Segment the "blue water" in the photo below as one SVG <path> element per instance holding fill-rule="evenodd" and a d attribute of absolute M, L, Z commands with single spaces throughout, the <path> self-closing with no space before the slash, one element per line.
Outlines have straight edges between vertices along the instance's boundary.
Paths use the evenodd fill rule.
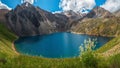
<path fill-rule="evenodd" d="M 17 51 L 23 54 L 35 56 L 41 56 L 49 58 L 64 58 L 75 57 L 79 56 L 80 52 L 79 48 L 82 43 L 83 45 L 84 40 L 87 39 L 91 38 L 92 39 L 97 39 L 97 41 L 95 42 L 97 42 L 95 50 L 96 49 L 100 47 L 110 40 L 112 39 L 108 37 L 93 36 L 83 35 L 81 33 L 81 35 L 69 33 L 63 32 L 65 33 L 55 33 L 47 35 L 34 36 L 26 37 L 22 37 L 18 39 L 15 43 L 15 47 Z"/>

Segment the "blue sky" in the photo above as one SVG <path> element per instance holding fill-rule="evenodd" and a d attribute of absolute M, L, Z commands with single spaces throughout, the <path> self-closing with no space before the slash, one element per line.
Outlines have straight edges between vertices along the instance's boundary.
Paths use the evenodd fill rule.
<path fill-rule="evenodd" d="M 105 0 L 95 0 L 97 6 L 99 6 L 105 3 L 107 1 Z"/>
<path fill-rule="evenodd" d="M 51 12 L 60 11 L 62 10 L 59 8 L 59 4 L 60 0 L 36 0 L 38 1 L 33 3 L 35 4 L 33 5 L 38 6 L 43 9 Z M 21 0 L 1 0 L 3 4 L 4 3 L 7 5 L 11 8 L 16 8 L 14 7 L 18 4 L 21 4 Z M 94 0 L 96 1 L 96 5 L 99 6 L 105 3 L 106 0 Z"/>
<path fill-rule="evenodd" d="M 44 9 L 52 12 L 57 11 L 62 9 L 59 8 L 59 4 L 60 0 L 38 0 L 38 1 L 33 4 L 37 6 L 38 6 Z"/>

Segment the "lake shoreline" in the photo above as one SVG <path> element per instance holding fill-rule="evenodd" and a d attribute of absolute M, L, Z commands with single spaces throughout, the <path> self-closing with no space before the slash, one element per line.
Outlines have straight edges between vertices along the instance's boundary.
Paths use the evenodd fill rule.
<path fill-rule="evenodd" d="M 78 32 L 71 31 L 70 33 L 77 34 L 85 34 L 91 36 L 96 36 L 107 37 L 118 37 L 114 35 L 113 36 L 111 35 L 112 36 L 108 35 L 99 35 L 93 34 L 89 34 Z"/>
<path fill-rule="evenodd" d="M 18 56 L 20 53 L 18 53 L 15 47 L 14 42 L 12 42 L 12 48 L 15 52 Z"/>

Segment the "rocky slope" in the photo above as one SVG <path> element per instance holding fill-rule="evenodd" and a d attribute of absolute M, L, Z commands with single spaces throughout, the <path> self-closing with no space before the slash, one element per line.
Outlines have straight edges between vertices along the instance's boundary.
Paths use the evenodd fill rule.
<path fill-rule="evenodd" d="M 118 17 L 119 18 L 115 17 L 113 18 L 104 18 L 92 19 L 88 19 L 88 20 L 83 22 L 79 22 L 76 26 L 73 26 L 75 27 L 71 29 L 71 32 L 80 33 L 92 35 L 105 36 L 119 36 L 120 34 L 120 18 Z"/>
<path fill-rule="evenodd" d="M 8 13 L 7 14 L 6 16 L 7 20 L 7 26 L 15 33 L 19 36 L 29 36 L 33 35 L 48 34 L 54 32 L 61 31 L 65 31 L 68 29 L 65 27 L 68 21 L 67 19 L 69 19 L 64 15 L 55 15 L 51 13 L 41 9 L 39 7 L 35 7 L 32 5 L 28 3 L 23 3 L 25 4 L 19 5 L 14 9 Z"/>
<path fill-rule="evenodd" d="M 62 14 L 68 17 L 68 21 L 69 21 L 67 24 L 68 29 L 69 29 L 73 26 L 77 24 L 79 20 L 80 20 L 87 14 L 82 14 L 78 12 L 78 13 L 75 12 L 71 10 L 67 11 L 65 11 L 59 14 Z"/>
<path fill-rule="evenodd" d="M 77 24 L 73 25 L 72 25 L 71 29 L 74 29 L 72 30 L 77 29 L 80 27 L 77 25 L 80 25 L 80 23 L 85 22 L 89 22 L 90 19 L 94 19 L 103 18 L 114 18 L 115 16 L 113 14 L 101 7 L 96 7 L 92 9 L 89 13 L 85 15 L 84 13 L 84 16 L 82 18 L 77 21 Z M 75 23 L 76 23 L 76 22 L 72 22 Z M 90 22 L 91 22 L 91 21 L 90 20 Z M 87 26 L 86 25 L 86 27 L 87 27 Z M 88 27 L 89 27 L 89 26 L 88 25 Z M 84 27 L 83 26 L 83 28 L 84 28 Z M 97 29 L 97 28 L 96 27 L 96 29 Z M 81 33 L 82 33 L 82 32 L 81 31 Z"/>

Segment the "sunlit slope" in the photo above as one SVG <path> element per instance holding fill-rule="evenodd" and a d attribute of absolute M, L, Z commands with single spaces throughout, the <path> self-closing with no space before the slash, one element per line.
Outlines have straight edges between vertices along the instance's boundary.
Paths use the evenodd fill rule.
<path fill-rule="evenodd" d="M 117 37 L 107 43 L 96 51 L 98 53 L 100 53 L 104 55 L 105 56 L 109 56 L 107 57 L 112 56 L 118 54 L 120 54 L 120 36 L 118 37 Z"/>
<path fill-rule="evenodd" d="M 113 39 L 100 48 L 96 51 L 102 53 L 105 52 L 110 49 L 117 45 L 119 45 L 120 47 L 120 36 L 118 37 L 117 37 Z"/>
<path fill-rule="evenodd" d="M 0 57 L 6 57 L 4 56 L 11 57 L 12 57 L 16 55 L 16 54 L 12 47 L 13 43 L 14 40 L 17 39 L 17 36 L 16 36 L 2 24 L 0 22 Z"/>
<path fill-rule="evenodd" d="M 75 26 L 73 27 L 71 31 L 75 33 L 82 33 L 92 35 L 108 36 L 116 36 L 116 37 L 120 35 L 120 18 L 118 17 L 115 17 L 111 18 L 104 18 L 90 19 L 86 19 L 82 22 L 80 22 Z"/>

